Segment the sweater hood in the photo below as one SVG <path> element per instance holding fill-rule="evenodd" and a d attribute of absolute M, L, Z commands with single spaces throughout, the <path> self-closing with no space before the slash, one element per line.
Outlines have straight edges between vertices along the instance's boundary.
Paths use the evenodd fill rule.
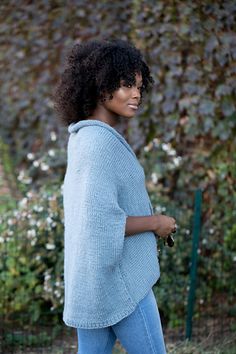
<path fill-rule="evenodd" d="M 74 123 L 71 123 L 68 128 L 68 132 L 71 134 L 72 133 L 76 133 L 81 129 L 88 126 L 98 126 L 108 130 L 109 131 L 118 139 L 119 139 L 122 144 L 130 151 L 135 158 L 136 160 L 137 158 L 132 148 L 131 147 L 122 135 L 114 128 L 108 124 L 102 121 L 93 119 L 85 119 L 87 120 L 82 120 L 78 122 Z"/>

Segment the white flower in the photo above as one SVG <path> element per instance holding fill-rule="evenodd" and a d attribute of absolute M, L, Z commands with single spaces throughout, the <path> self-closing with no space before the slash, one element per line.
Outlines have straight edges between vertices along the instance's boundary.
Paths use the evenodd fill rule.
<path fill-rule="evenodd" d="M 32 179 L 33 178 L 29 177 L 23 181 L 25 184 L 31 184 L 32 183 Z"/>
<path fill-rule="evenodd" d="M 44 276 L 45 280 L 49 280 L 51 277 L 51 275 L 47 273 L 45 273 L 45 278 Z"/>
<path fill-rule="evenodd" d="M 161 209 L 163 213 L 164 212 L 166 211 L 166 207 L 163 206 Z"/>
<path fill-rule="evenodd" d="M 52 290 L 49 284 L 47 283 L 45 284 L 44 285 L 44 290 L 47 292 L 51 292 Z"/>
<path fill-rule="evenodd" d="M 204 302 L 205 301 L 201 298 L 199 301 L 200 304 L 203 304 Z"/>
<path fill-rule="evenodd" d="M 28 152 L 27 157 L 29 160 L 33 160 L 35 156 L 33 153 L 29 153 Z"/>
<path fill-rule="evenodd" d="M 26 192 L 28 193 L 26 194 L 29 199 L 33 197 L 33 193 L 29 191 L 30 192 Z"/>
<path fill-rule="evenodd" d="M 233 259 L 234 262 L 236 262 L 236 256 L 234 256 Z"/>
<path fill-rule="evenodd" d="M 0 243 L 4 243 L 4 238 L 0 236 Z"/>
<path fill-rule="evenodd" d="M 46 219 L 47 223 L 50 224 L 51 224 L 53 220 L 52 221 L 51 217 L 48 216 Z"/>
<path fill-rule="evenodd" d="M 210 228 L 212 229 L 209 229 L 209 233 L 212 234 L 214 233 L 214 229 Z"/>
<path fill-rule="evenodd" d="M 21 215 L 19 211 L 14 211 L 14 216 L 17 217 L 15 218 L 19 220 L 21 217 Z"/>
<path fill-rule="evenodd" d="M 151 151 L 151 150 L 153 147 L 153 142 L 149 142 L 149 144 L 144 147 L 144 151 L 147 152 Z"/>
<path fill-rule="evenodd" d="M 36 240 L 34 239 L 32 239 L 31 242 L 31 246 L 34 246 L 36 244 Z"/>
<path fill-rule="evenodd" d="M 40 166 L 41 166 L 41 170 L 44 171 L 48 170 L 49 168 L 49 166 L 43 162 L 42 162 Z"/>
<path fill-rule="evenodd" d="M 8 230 L 7 233 L 10 237 L 11 236 L 13 235 L 13 231 L 12 230 Z"/>
<path fill-rule="evenodd" d="M 25 57 L 25 53 L 24 50 L 20 50 L 18 51 L 17 51 L 15 55 L 16 55 L 17 58 L 21 59 Z"/>
<path fill-rule="evenodd" d="M 35 205 L 33 208 L 34 211 L 39 212 L 43 211 L 43 207 L 41 206 Z"/>
<path fill-rule="evenodd" d="M 159 205 L 158 204 L 155 208 L 155 212 L 157 213 L 161 213 L 162 211 L 162 207 Z"/>
<path fill-rule="evenodd" d="M 57 137 L 56 133 L 53 131 L 50 133 L 50 136 L 52 141 L 56 141 Z"/>
<path fill-rule="evenodd" d="M 157 173 L 153 172 L 151 175 L 152 182 L 155 184 L 158 182 L 158 178 Z"/>
<path fill-rule="evenodd" d="M 24 171 L 22 169 L 17 177 L 18 180 L 21 181 L 22 181 L 25 175 Z"/>
<path fill-rule="evenodd" d="M 29 222 L 30 226 L 32 226 L 36 225 L 36 220 L 34 219 L 30 219 Z"/>
<path fill-rule="evenodd" d="M 202 244 L 205 244 L 203 245 L 207 244 L 207 239 L 204 238 L 202 241 Z"/>
<path fill-rule="evenodd" d="M 164 143 L 161 144 L 162 150 L 167 151 L 171 150 L 170 149 L 170 144 Z"/>
<path fill-rule="evenodd" d="M 56 246 L 53 244 L 51 244 L 47 243 L 46 246 L 47 251 L 48 250 L 52 250 L 55 249 Z"/>
<path fill-rule="evenodd" d="M 186 229 L 185 233 L 189 235 L 190 234 L 190 230 Z"/>
<path fill-rule="evenodd" d="M 174 157 L 173 160 L 173 162 L 175 166 L 179 166 L 180 164 L 181 159 L 182 161 L 182 157 L 178 156 L 179 157 Z"/>
<path fill-rule="evenodd" d="M 35 167 L 39 167 L 39 161 L 35 160 L 33 163 L 34 168 Z"/>
<path fill-rule="evenodd" d="M 36 223 L 36 226 L 39 227 L 41 226 L 41 221 L 39 219 Z"/>
<path fill-rule="evenodd" d="M 60 297 L 60 292 L 56 289 L 54 292 L 54 293 L 56 297 Z"/>
<path fill-rule="evenodd" d="M 14 224 L 13 219 L 8 219 L 7 224 L 9 225 L 13 225 Z"/>
<path fill-rule="evenodd" d="M 56 200 L 56 196 L 52 195 L 53 196 L 49 196 L 48 199 L 48 200 L 52 201 L 51 200 L 55 201 Z"/>
<path fill-rule="evenodd" d="M 153 140 L 153 144 L 156 148 L 157 147 L 160 145 L 160 140 L 158 138 L 154 138 Z"/>
<path fill-rule="evenodd" d="M 42 256 L 38 255 L 34 258 L 38 261 L 42 258 L 40 257 Z"/>
<path fill-rule="evenodd" d="M 169 156 L 175 156 L 176 154 L 176 150 L 172 148 L 171 144 L 169 143 L 162 143 L 161 146 L 163 151 L 166 151 Z"/>
<path fill-rule="evenodd" d="M 52 157 L 56 156 L 55 155 L 55 150 L 51 149 L 48 151 L 48 155 Z"/>
<path fill-rule="evenodd" d="M 171 148 L 168 153 L 169 156 L 175 156 L 176 155 L 176 151 L 172 148 Z"/>
<path fill-rule="evenodd" d="M 32 238 L 36 236 L 36 231 L 33 229 L 31 229 L 27 231 L 27 237 Z"/>

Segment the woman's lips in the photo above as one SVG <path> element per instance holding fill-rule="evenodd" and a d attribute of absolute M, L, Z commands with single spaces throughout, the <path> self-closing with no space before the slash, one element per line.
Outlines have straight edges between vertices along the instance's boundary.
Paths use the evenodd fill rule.
<path fill-rule="evenodd" d="M 137 105 L 133 105 L 129 104 L 127 105 L 133 109 L 137 110 L 138 108 L 138 106 Z"/>

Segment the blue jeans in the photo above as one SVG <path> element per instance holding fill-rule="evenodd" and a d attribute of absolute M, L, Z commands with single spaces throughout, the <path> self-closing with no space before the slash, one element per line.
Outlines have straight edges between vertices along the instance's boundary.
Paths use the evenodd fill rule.
<path fill-rule="evenodd" d="M 114 325 L 108 327 L 95 329 L 87 329 L 77 328 L 78 344 L 79 349 L 78 354 L 110 354 L 117 338 L 118 338 L 123 348 L 130 354 L 166 354 L 166 350 L 163 335 L 162 327 L 158 308 L 152 288 L 147 295 L 142 299 L 131 314 Z"/>

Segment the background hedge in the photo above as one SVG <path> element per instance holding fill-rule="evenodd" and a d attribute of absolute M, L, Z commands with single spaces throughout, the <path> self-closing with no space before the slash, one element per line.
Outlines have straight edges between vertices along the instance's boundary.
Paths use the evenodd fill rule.
<path fill-rule="evenodd" d="M 17 204 L 5 204 L 1 214 L 1 228 L 0 251 L 7 255 L 7 261 L 2 265 L 1 280 L 4 284 L 5 294 L 1 309 L 7 315 L 28 309 L 28 301 L 34 298 L 34 309 L 30 308 L 36 320 L 45 308 L 62 308 L 61 295 L 63 236 L 61 190 L 66 163 L 67 129 L 60 125 L 53 110 L 52 93 L 62 71 L 66 52 L 76 40 L 80 42 L 109 35 L 133 41 L 142 52 L 151 69 L 155 82 L 152 93 L 145 99 L 138 115 L 127 124 L 125 119 L 121 130 L 139 158 L 145 169 L 148 189 L 156 212 L 176 215 L 179 228 L 174 249 L 161 249 L 162 280 L 157 292 L 161 310 L 168 324 L 176 325 L 183 322 L 188 283 L 191 243 L 191 221 L 193 205 L 193 192 L 197 187 L 203 190 L 203 219 L 198 274 L 200 279 L 197 298 L 199 305 L 198 311 L 209 308 L 218 294 L 227 294 L 227 311 L 231 312 L 235 305 L 233 298 L 236 280 L 232 275 L 236 262 L 236 194 L 235 190 L 236 170 L 235 158 L 236 138 L 236 112 L 235 108 L 236 84 L 236 36 L 235 27 L 236 1 L 184 1 L 125 1 L 118 2 L 104 1 L 30 1 L 10 1 L 1 4 L 0 18 L 1 54 L 0 58 L 2 91 L 0 99 L 1 107 L 1 163 L 3 167 L 4 178 L 10 189 L 11 201 L 17 200 Z M 178 280 L 174 290 L 171 286 L 177 275 Z M 50 198 L 55 201 L 53 207 L 49 202 Z M 172 301 L 166 302 L 166 295 Z"/>

